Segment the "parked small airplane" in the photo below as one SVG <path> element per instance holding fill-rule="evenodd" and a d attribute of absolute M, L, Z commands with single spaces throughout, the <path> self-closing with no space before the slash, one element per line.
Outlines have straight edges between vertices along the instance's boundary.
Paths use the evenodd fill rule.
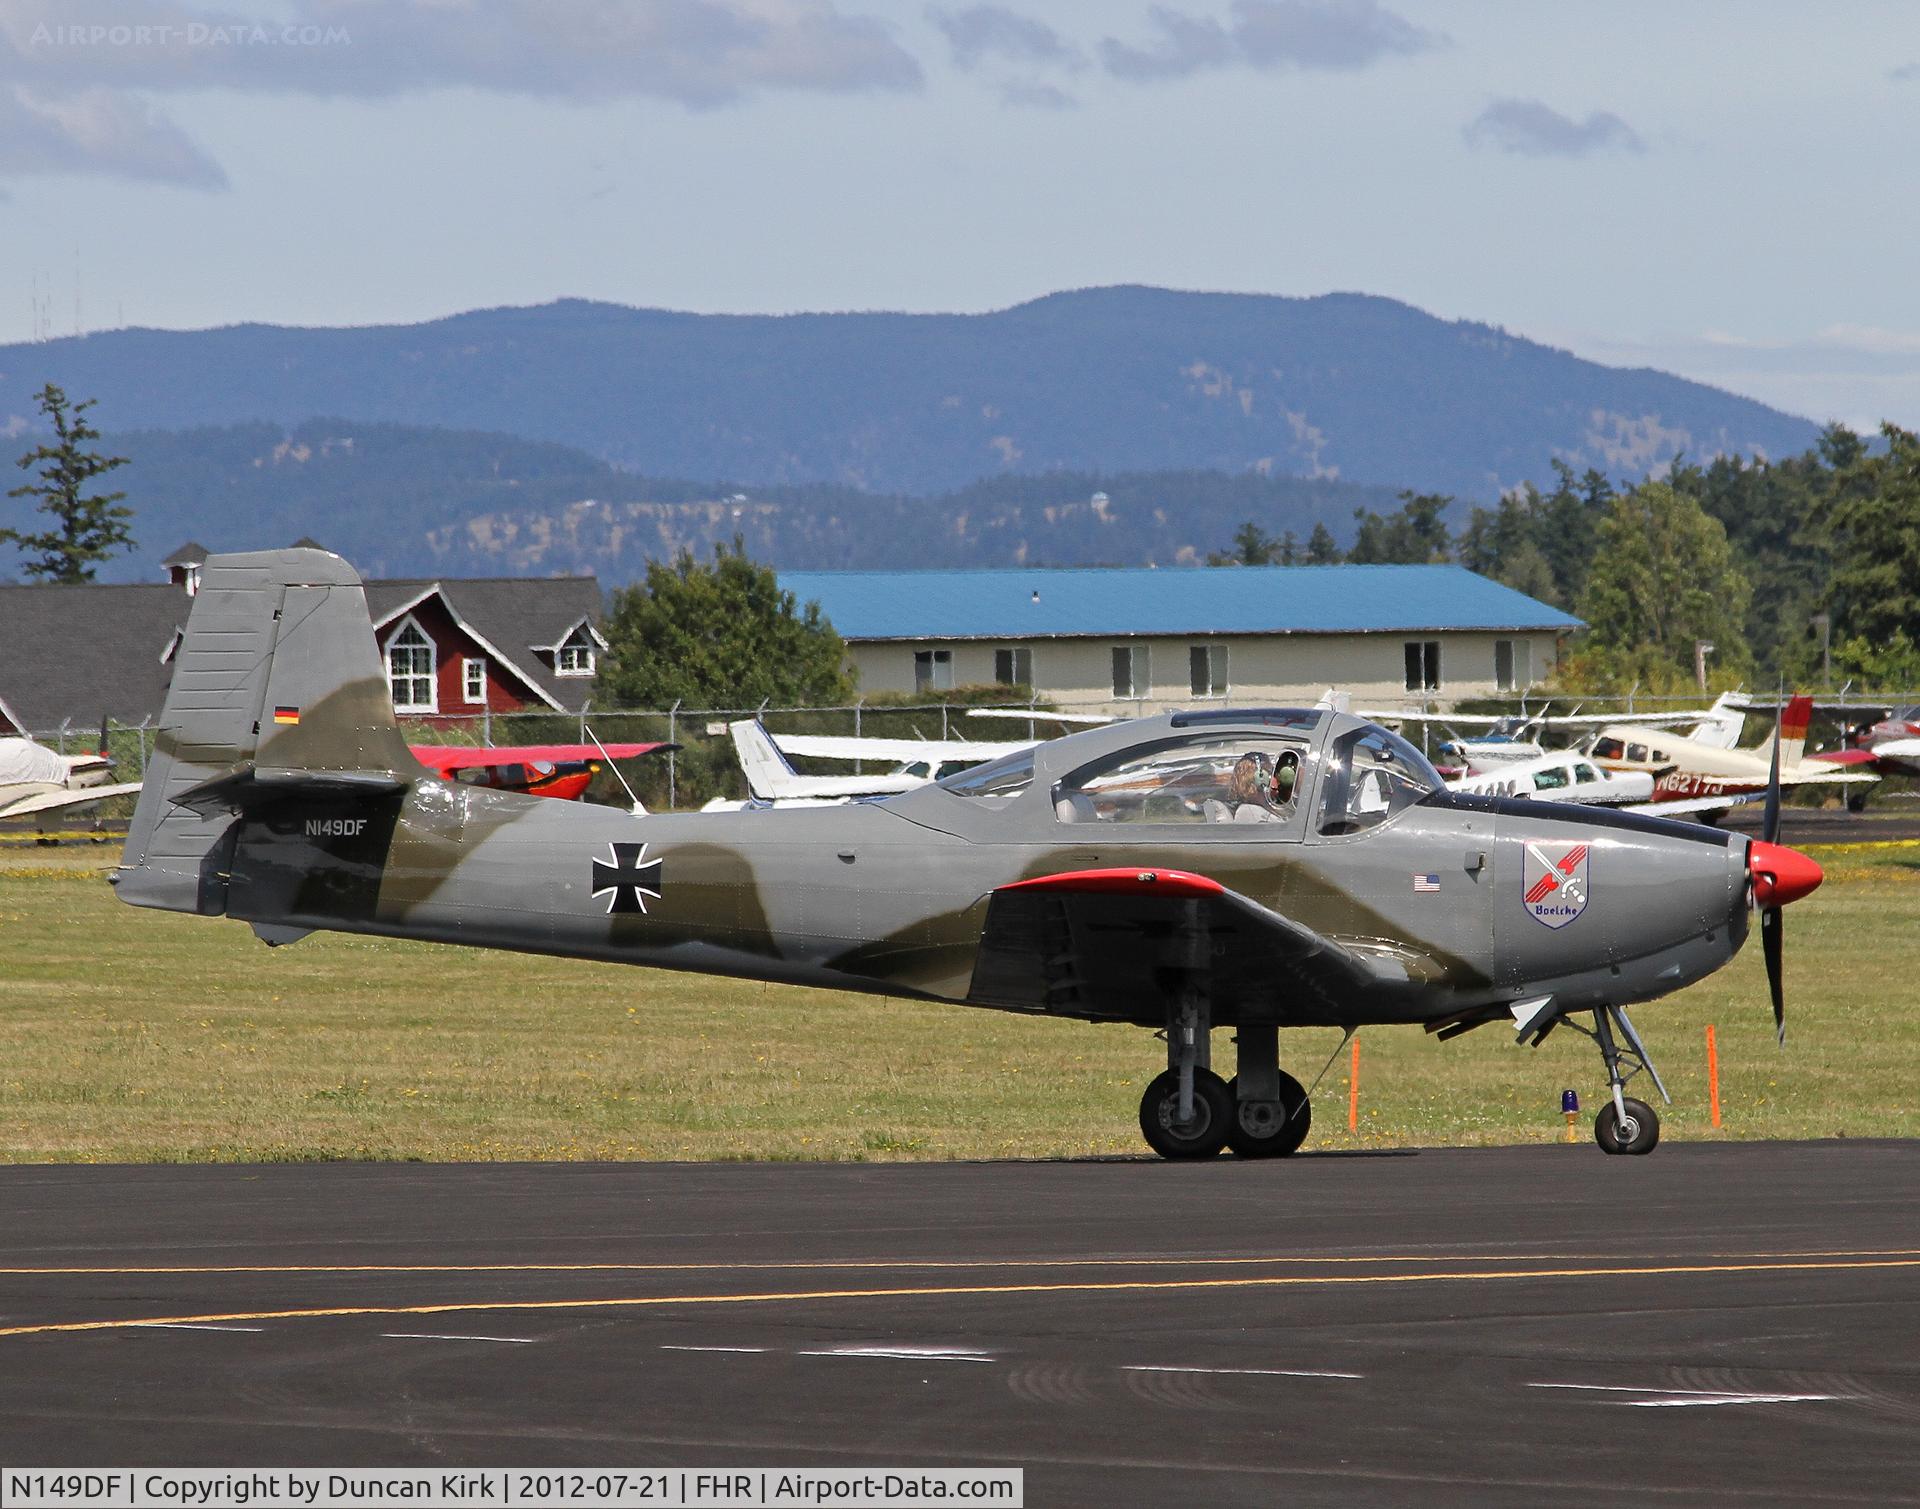
<path fill-rule="evenodd" d="M 1031 747 L 1031 742 L 994 743 L 806 735 L 771 735 L 757 719 L 744 719 L 727 725 L 751 794 L 747 803 L 716 797 L 701 810 L 712 812 L 739 810 L 747 807 L 840 805 L 850 801 L 905 792 L 1012 751 Z M 802 774 L 794 769 L 786 755 L 852 760 L 875 759 L 893 766 L 889 771 L 825 776 Z"/>
<path fill-rule="evenodd" d="M 414 757 L 438 774 L 465 784 L 565 800 L 580 800 L 593 778 L 609 762 L 634 758 L 681 746 L 659 742 L 494 746 L 410 745 Z"/>
<path fill-rule="evenodd" d="M 101 751 L 68 756 L 28 738 L 0 737 L 0 818 L 24 816 L 96 803 L 110 797 L 140 791 L 141 782 L 112 782 L 112 762 L 103 737 Z"/>
<path fill-rule="evenodd" d="M 1311 1120 L 1308 1090 L 1278 1066 L 1280 1027 L 1416 1024 L 1444 1038 L 1499 1020 L 1535 1042 L 1566 1024 L 1598 1044 L 1610 1089 L 1594 1133 L 1608 1153 L 1647 1153 L 1659 1138 L 1658 1116 L 1623 1088 L 1642 1069 L 1661 1086 L 1626 1009 L 1704 978 L 1738 951 L 1758 908 L 1776 1027 L 1784 1038 L 1782 908 L 1821 883 L 1817 864 L 1778 843 L 1779 744 L 1761 840 L 1656 818 L 1448 791 L 1419 750 L 1385 729 L 1330 707 L 1180 712 L 1069 735 L 888 799 L 811 810 L 642 816 L 447 782 L 417 762 L 398 732 L 358 576 L 336 555 L 302 549 L 209 558 L 194 600 L 149 773 L 113 883 L 129 904 L 244 920 L 271 944 L 321 929 L 504 948 L 1162 1029 L 1168 1064 L 1142 1095 L 1139 1122 L 1148 1144 L 1168 1158 L 1286 1155 L 1298 1148 Z M 1213 1027 L 1234 1028 L 1238 1073 L 1225 1081 L 1210 1068 Z"/>
<path fill-rule="evenodd" d="M 1520 798 L 1533 798 L 1632 810 L 1651 801 L 1654 778 L 1646 773 L 1616 774 L 1601 768 L 1577 752 L 1563 751 L 1509 764 L 1498 770 L 1451 779 L 1448 783 L 1452 790 Z"/>
<path fill-rule="evenodd" d="M 1881 776 L 1920 776 L 1920 705 L 1852 699 L 1815 697 L 1811 699 L 1814 713 L 1838 716 L 1845 724 L 1844 748 L 1810 755 L 1807 759 L 1866 770 Z M 1847 804 L 1851 811 L 1863 810 L 1870 788 L 1862 787 L 1848 793 Z M 1738 705 L 1749 708 L 1753 703 L 1742 698 Z"/>
<path fill-rule="evenodd" d="M 1654 803 L 1660 805 L 1685 802 L 1699 811 L 1702 800 L 1754 795 L 1768 789 L 1769 753 L 1765 746 L 1747 749 L 1736 748 L 1743 712 L 1724 697 L 1713 715 L 1688 736 L 1676 736 L 1623 725 L 1609 725 L 1596 732 L 1581 751 L 1597 764 L 1615 772 L 1642 771 L 1654 776 Z M 1772 748 L 1779 753 L 1779 780 L 1782 785 L 1827 784 L 1867 785 L 1879 780 L 1871 771 L 1846 769 L 1832 757 L 1803 756 L 1813 699 L 1802 694 L 1787 702 L 1778 722 Z"/>
<path fill-rule="evenodd" d="M 1483 715 L 1395 711 L 1384 709 L 1362 710 L 1357 714 L 1388 725 L 1409 722 L 1439 724 L 1450 736 L 1438 749 L 1440 768 L 1475 776 L 1497 772 L 1516 764 L 1536 760 L 1548 752 L 1542 741 L 1554 727 L 1585 728 L 1608 724 L 1666 725 L 1713 717 L 1715 713 L 1696 710 L 1646 713 L 1552 715 L 1550 703 L 1538 712 L 1518 715 Z M 1462 736 L 1456 729 L 1485 724 L 1487 732 L 1471 737 Z"/>

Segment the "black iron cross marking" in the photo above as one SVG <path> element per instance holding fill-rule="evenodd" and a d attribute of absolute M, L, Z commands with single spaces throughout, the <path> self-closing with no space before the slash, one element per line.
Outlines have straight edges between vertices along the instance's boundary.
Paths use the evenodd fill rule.
<path fill-rule="evenodd" d="M 595 858 L 591 866 L 592 895 L 597 899 L 604 894 L 608 896 L 607 911 L 608 915 L 648 911 L 644 897 L 661 898 L 662 860 L 645 861 L 646 844 L 610 842 L 611 864 Z"/>

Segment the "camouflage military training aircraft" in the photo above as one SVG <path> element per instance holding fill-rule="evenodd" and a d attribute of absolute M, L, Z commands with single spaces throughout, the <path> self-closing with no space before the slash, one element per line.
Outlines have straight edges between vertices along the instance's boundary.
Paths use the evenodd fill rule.
<path fill-rule="evenodd" d="M 1286 1155 L 1307 1135 L 1309 1094 L 1278 1066 L 1280 1026 L 1416 1023 L 1444 1038 L 1501 1019 L 1535 1042 L 1564 1022 L 1596 1041 L 1611 1088 L 1594 1130 L 1607 1152 L 1646 1153 L 1659 1137 L 1656 1114 L 1622 1089 L 1642 1068 L 1660 1085 L 1625 1008 L 1700 980 L 1733 956 L 1759 906 L 1777 1024 L 1782 1021 L 1780 908 L 1820 883 L 1814 862 L 1777 844 L 1777 779 L 1764 842 L 1687 823 L 1448 791 L 1419 752 L 1389 731 L 1332 708 L 1182 712 L 1072 734 L 892 798 L 839 807 L 642 816 L 448 782 L 420 766 L 397 729 L 358 578 L 338 556 L 308 549 L 209 558 L 191 612 L 149 773 L 114 882 L 130 904 L 246 920 L 270 944 L 325 929 L 523 950 L 1164 1029 L 1168 1067 L 1145 1091 L 1139 1119 L 1148 1144 L 1167 1157 Z M 1237 1074 L 1225 1081 L 1210 1066 L 1211 1029 L 1233 1028 Z"/>

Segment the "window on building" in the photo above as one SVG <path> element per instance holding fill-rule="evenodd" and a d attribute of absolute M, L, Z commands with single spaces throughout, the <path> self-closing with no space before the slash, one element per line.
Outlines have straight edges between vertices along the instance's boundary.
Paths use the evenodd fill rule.
<path fill-rule="evenodd" d="M 1405 688 L 1409 691 L 1438 691 L 1441 684 L 1439 642 L 1428 640 L 1405 642 Z"/>
<path fill-rule="evenodd" d="M 556 652 L 555 665 L 556 675 L 566 677 L 589 677 L 595 674 L 595 657 L 593 640 L 585 624 L 577 627 Z"/>
<path fill-rule="evenodd" d="M 1112 650 L 1112 694 L 1117 699 L 1139 699 L 1148 695 L 1150 682 L 1148 646 L 1141 644 L 1114 646 Z"/>
<path fill-rule="evenodd" d="M 915 651 L 914 662 L 915 690 L 921 693 L 951 689 L 953 685 L 952 651 L 947 649 Z"/>
<path fill-rule="evenodd" d="M 1532 685 L 1531 642 L 1524 639 L 1517 640 L 1503 639 L 1494 642 L 1494 667 L 1496 688 L 1501 691 L 1523 690 Z"/>
<path fill-rule="evenodd" d="M 431 712 L 437 709 L 435 686 L 435 653 L 433 644 L 413 620 L 409 617 L 387 643 L 388 680 L 395 710 L 401 712 Z"/>
<path fill-rule="evenodd" d="M 1205 644 L 1190 646 L 1190 692 L 1197 697 L 1223 697 L 1228 691 L 1228 648 L 1220 644 Z"/>
<path fill-rule="evenodd" d="M 465 658 L 462 663 L 464 700 L 470 705 L 483 705 L 487 700 L 487 669 L 485 660 L 481 658 Z"/>
<path fill-rule="evenodd" d="M 998 648 L 995 652 L 995 680 L 999 685 L 1033 687 L 1031 648 L 1023 646 Z"/>

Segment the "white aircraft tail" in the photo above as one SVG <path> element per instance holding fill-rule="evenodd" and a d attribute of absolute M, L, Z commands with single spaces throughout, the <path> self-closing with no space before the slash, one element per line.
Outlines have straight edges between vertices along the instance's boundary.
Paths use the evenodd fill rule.
<path fill-rule="evenodd" d="M 1744 710 L 1731 704 L 1732 693 L 1723 693 L 1715 702 L 1704 717 L 1684 736 L 1692 742 L 1714 748 L 1731 750 L 1738 747 L 1744 723 Z"/>
<path fill-rule="evenodd" d="M 790 799 L 806 794 L 806 783 L 793 768 L 757 719 L 745 719 L 728 725 L 751 795 L 762 801 Z"/>

